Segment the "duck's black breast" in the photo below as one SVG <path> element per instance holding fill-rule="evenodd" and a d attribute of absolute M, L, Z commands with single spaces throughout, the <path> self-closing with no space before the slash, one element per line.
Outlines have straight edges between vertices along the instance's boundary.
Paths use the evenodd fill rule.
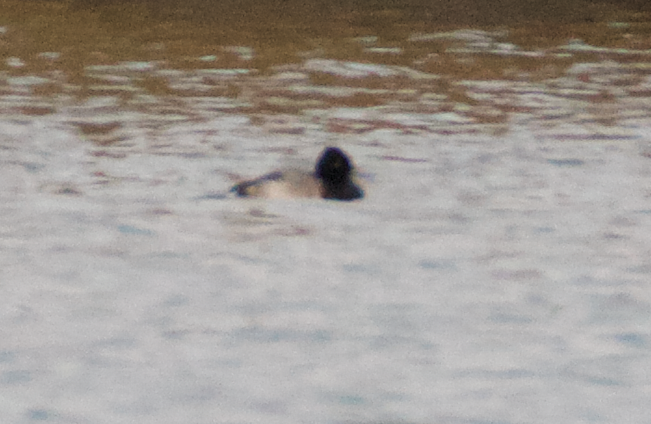
<path fill-rule="evenodd" d="M 323 198 L 336 200 L 349 201 L 355 200 L 363 198 L 364 194 L 363 190 L 351 181 L 348 182 L 348 183 L 342 186 L 332 187 L 324 187 Z"/>

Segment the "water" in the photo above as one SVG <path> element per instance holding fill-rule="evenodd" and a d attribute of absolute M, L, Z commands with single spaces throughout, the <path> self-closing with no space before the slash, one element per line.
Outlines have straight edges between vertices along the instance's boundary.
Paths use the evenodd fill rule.
<path fill-rule="evenodd" d="M 413 31 L 388 46 L 372 38 L 320 42 L 331 47 L 275 65 L 257 59 L 265 50 L 231 43 L 158 57 L 174 40 L 115 59 L 110 48 L 90 36 L 80 72 L 73 72 L 66 50 L 33 49 L 21 57 L 19 48 L 30 28 L 7 24 L 8 51 L 0 81 L 0 288 L 4 305 L 0 314 L 0 410 L 6 422 L 99 423 L 515 423 L 648 422 L 651 204 L 649 200 L 649 57 L 643 23 L 623 28 L 604 24 L 631 45 L 546 39 L 547 47 L 527 47 L 515 39 L 519 29 Z M 353 156 L 368 195 L 362 202 L 342 203 L 317 200 L 276 201 L 234 198 L 225 194 L 233 182 L 285 166 L 310 167 L 324 145 L 338 145 Z M 347 58 L 335 54 L 356 46 Z"/>

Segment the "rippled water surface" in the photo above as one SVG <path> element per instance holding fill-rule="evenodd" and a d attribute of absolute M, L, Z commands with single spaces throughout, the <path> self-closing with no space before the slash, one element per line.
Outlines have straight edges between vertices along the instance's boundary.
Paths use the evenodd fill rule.
<path fill-rule="evenodd" d="M 0 414 L 6 422 L 99 423 L 531 423 L 646 422 L 650 417 L 651 264 L 651 12 L 589 3 L 585 10 L 564 5 L 550 18 L 540 9 L 540 21 L 516 8 L 505 22 L 477 3 L 477 22 L 432 8 L 343 7 L 231 9 L 198 1 L 183 9 L 150 2 L 0 2 L 0 236 Z M 237 199 L 227 192 L 234 182 L 285 166 L 309 168 L 325 145 L 338 145 L 353 157 L 367 196 L 361 201 Z"/>

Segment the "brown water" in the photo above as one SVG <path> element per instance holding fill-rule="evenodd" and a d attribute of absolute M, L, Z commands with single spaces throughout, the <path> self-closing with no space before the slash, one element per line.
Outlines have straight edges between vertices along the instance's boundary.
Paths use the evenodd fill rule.
<path fill-rule="evenodd" d="M 172 3 L 132 2 L 46 2 L 2 1 L 0 44 L 0 109 L 5 118 L 66 113 L 75 116 L 68 121 L 100 145 L 116 144 L 129 138 L 122 112 L 135 111 L 139 125 L 154 126 L 189 119 L 204 120 L 221 113 L 249 115 L 253 123 L 269 125 L 270 131 L 300 133 L 308 122 L 335 132 L 360 132 L 385 127 L 441 133 L 505 131 L 514 116 L 525 116 L 547 126 L 579 123 L 593 125 L 588 134 L 564 134 L 574 138 L 627 138 L 621 124 L 649 115 L 651 89 L 651 13 L 633 2 L 627 11 L 606 4 L 570 3 L 543 8 L 515 6 L 523 2 L 499 3 L 497 8 L 471 2 L 428 6 L 411 3 L 389 9 L 370 2 L 365 8 L 339 5 L 301 7 L 291 2 L 249 8 L 245 5 L 198 1 L 180 8 Z"/>

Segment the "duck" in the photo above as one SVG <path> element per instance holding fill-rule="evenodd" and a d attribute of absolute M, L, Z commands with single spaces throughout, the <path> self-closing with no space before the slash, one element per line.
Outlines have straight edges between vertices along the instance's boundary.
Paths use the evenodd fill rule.
<path fill-rule="evenodd" d="M 344 151 L 336 147 L 326 147 L 321 153 L 317 160 L 313 173 L 296 170 L 276 171 L 252 180 L 243 181 L 232 187 L 231 191 L 240 197 L 286 198 L 320 198 L 332 200 L 349 201 L 360 199 L 364 196 L 364 191 L 353 181 L 354 169 L 353 163 Z"/>

